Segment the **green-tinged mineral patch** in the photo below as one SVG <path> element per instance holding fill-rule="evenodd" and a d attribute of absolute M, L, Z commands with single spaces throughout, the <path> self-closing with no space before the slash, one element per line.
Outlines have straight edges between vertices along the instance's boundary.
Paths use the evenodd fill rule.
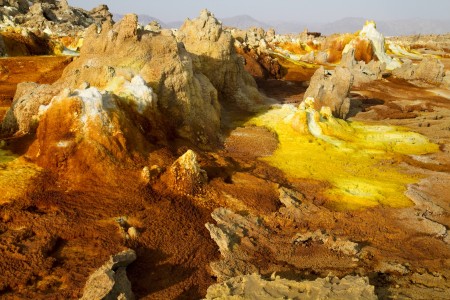
<path fill-rule="evenodd" d="M 266 127 L 277 134 L 279 142 L 279 146 L 272 156 L 261 158 L 270 164 L 281 169 L 290 177 L 320 180 L 331 183 L 331 187 L 323 193 L 330 199 L 326 206 L 339 210 L 351 210 L 382 205 L 393 207 L 406 207 L 413 204 L 404 194 L 407 185 L 418 181 L 419 175 L 406 174 L 399 164 L 403 155 L 421 155 L 438 151 L 438 145 L 431 143 L 426 137 L 399 127 L 392 126 L 370 125 L 357 122 L 350 122 L 335 118 L 331 114 L 326 108 L 319 112 L 313 109 L 313 99 L 306 99 L 299 108 L 289 105 L 275 107 L 249 121 L 246 125 L 253 125 Z"/>
<path fill-rule="evenodd" d="M 32 179 L 40 172 L 40 168 L 34 164 L 28 162 L 24 159 L 15 155 L 9 151 L 0 149 L 0 185 L 1 189 L 0 198 L 0 205 L 11 201 L 23 195 L 26 191 Z"/>

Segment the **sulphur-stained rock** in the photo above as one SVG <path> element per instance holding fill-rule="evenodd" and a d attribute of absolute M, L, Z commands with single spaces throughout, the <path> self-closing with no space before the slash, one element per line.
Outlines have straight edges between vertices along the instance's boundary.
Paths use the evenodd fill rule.
<path fill-rule="evenodd" d="M 285 71 L 279 62 L 277 58 L 273 58 L 269 53 L 265 51 L 261 51 L 261 48 L 251 49 L 239 43 L 235 43 L 237 53 L 243 57 L 245 62 L 244 69 L 255 78 L 262 78 L 267 79 L 272 78 L 281 79 L 285 75 Z"/>
<path fill-rule="evenodd" d="M 207 175 L 205 171 L 201 169 L 197 159 L 197 155 L 193 150 L 189 150 L 176 160 L 172 165 L 168 171 L 166 175 L 167 180 L 172 183 L 170 185 L 178 192 L 184 194 L 192 195 L 199 191 L 202 185 L 207 182 Z"/>
<path fill-rule="evenodd" d="M 260 275 L 256 274 L 234 277 L 224 282 L 213 285 L 208 288 L 207 294 L 205 299 L 237 299 L 305 299 L 378 299 L 375 293 L 375 287 L 370 285 L 368 277 L 348 276 L 340 279 L 336 277 L 319 278 L 315 280 L 296 281 L 282 278 L 278 276 L 272 276 L 272 278 L 264 278 Z"/>
<path fill-rule="evenodd" d="M 183 42 L 187 50 L 193 58 L 195 70 L 206 75 L 218 92 L 220 101 L 235 103 L 245 109 L 254 109 L 256 105 L 262 103 L 263 97 L 258 91 L 254 79 L 244 69 L 243 61 L 236 53 L 232 36 L 230 32 L 224 30 L 221 23 L 208 10 L 203 10 L 199 18 L 192 20 L 186 20 L 179 30 L 178 39 Z"/>
<path fill-rule="evenodd" d="M 115 25 L 105 22 L 100 32 L 95 24 L 87 31 L 80 57 L 66 68 L 61 79 L 51 86 L 34 86 L 18 93 L 15 100 L 2 125 L 2 132 L 7 135 L 37 132 L 36 139 L 29 149 L 28 156 L 53 169 L 62 167 L 74 171 L 78 168 L 77 174 L 85 173 L 87 167 L 93 173 L 102 173 L 100 164 L 110 162 L 127 162 L 140 155 L 148 155 L 152 142 L 164 143 L 167 135 L 177 134 L 201 145 L 217 142 L 220 138 L 220 106 L 217 99 L 217 91 L 204 74 L 194 71 L 192 58 L 170 33 L 157 35 L 137 29 L 137 17 L 131 14 Z M 171 117 L 162 119 L 161 114 Z M 91 88 L 86 88 L 86 81 Z M 40 106 L 46 107 L 39 110 Z"/>
<path fill-rule="evenodd" d="M 41 55 L 45 55 L 51 53 L 51 46 L 42 36 L 38 36 L 34 33 L 25 28 L 21 30 L 12 30 L 8 31 L 0 32 L 0 56 L 18 56 Z"/>
<path fill-rule="evenodd" d="M 111 256 L 110 260 L 92 274 L 89 278 L 85 285 L 83 295 L 81 299 L 85 300 L 96 299 L 111 300 L 119 299 L 130 300 L 135 299 L 134 295 L 132 291 L 131 284 L 127 277 L 126 271 L 126 267 L 136 260 L 136 254 L 133 250 L 129 249 L 122 252 Z"/>
<path fill-rule="evenodd" d="M 166 144 L 169 136 L 180 136 L 207 148 L 220 141 L 220 105 L 218 101 L 218 93 L 208 77 L 195 67 L 191 56 L 169 31 L 158 34 L 138 29 L 136 15 L 127 15 L 122 21 L 115 24 L 106 21 L 100 30 L 95 24 L 87 30 L 80 56 L 65 68 L 62 78 L 51 85 L 37 85 L 29 84 L 19 88 L 13 104 L 2 124 L 2 136 L 11 136 L 15 134 L 31 134 L 34 138 L 26 156 L 43 166 L 62 174 L 72 174 L 71 183 L 88 175 L 106 180 L 112 176 L 101 176 L 116 166 L 130 164 L 137 159 L 146 159 L 155 143 Z M 188 193 L 192 193 L 196 188 L 201 173 L 194 173 L 180 181 L 180 186 Z M 230 56 L 220 56 L 225 62 Z M 224 90 L 229 86 L 224 83 Z"/>
<path fill-rule="evenodd" d="M 398 59 L 394 59 L 386 54 L 385 43 L 385 39 L 383 35 L 376 29 L 376 24 L 372 21 L 368 21 L 360 32 L 358 36 L 369 39 L 374 50 L 375 55 L 377 56 L 378 60 L 386 64 L 386 69 L 391 70 L 400 67 L 401 63 Z"/>
<path fill-rule="evenodd" d="M 392 36 L 388 38 L 388 41 L 403 45 L 407 45 L 414 49 L 429 49 L 435 51 L 443 52 L 447 52 L 450 48 L 450 38 L 449 40 L 450 35 L 448 34 L 432 34 L 424 35 L 426 34 L 421 34 L 406 36 Z"/>
<path fill-rule="evenodd" d="M 106 87 L 114 77 L 121 76 L 128 78 L 133 74 L 139 74 L 144 80 L 150 84 L 158 98 L 158 110 L 164 115 L 171 115 L 165 121 L 169 123 L 167 127 L 176 132 L 183 137 L 204 145 L 218 141 L 220 129 L 220 106 L 217 96 L 217 91 L 205 75 L 195 70 L 191 57 L 172 34 L 163 34 L 155 35 L 151 32 L 138 30 L 136 15 L 127 15 L 119 22 L 113 25 L 105 21 L 100 33 L 95 25 L 91 27 L 86 32 L 84 46 L 81 50 L 80 57 L 66 69 L 63 75 L 65 81 L 77 86 L 86 81 L 96 87 Z"/>
<path fill-rule="evenodd" d="M 112 177 L 103 175 L 112 171 L 120 165 L 125 165 L 132 162 L 133 158 L 146 155 L 153 148 L 150 142 L 152 133 L 159 132 L 158 126 L 158 115 L 152 107 L 151 91 L 149 87 L 137 85 L 143 80 L 135 80 L 131 82 L 125 81 L 113 91 L 99 90 L 95 87 L 83 88 L 73 90 L 67 89 L 54 96 L 47 105 L 41 105 L 38 109 L 37 120 L 38 124 L 34 140 L 25 155 L 39 164 L 64 176 L 69 176 L 71 183 L 76 184 L 84 176 L 88 175 L 99 180 L 108 181 Z M 147 98 L 141 95 L 146 88 Z M 157 139 L 165 139 L 157 133 Z"/>
<path fill-rule="evenodd" d="M 347 68 L 352 74 L 354 79 L 353 84 L 357 86 L 368 83 L 374 80 L 378 80 L 382 78 L 383 73 L 386 69 L 386 63 L 378 60 L 374 60 L 370 56 L 367 61 L 357 56 L 361 56 L 361 54 L 357 54 L 358 46 L 350 42 L 345 48 L 342 54 L 341 65 Z"/>
<path fill-rule="evenodd" d="M 336 68 L 334 73 L 332 75 L 321 66 L 314 74 L 311 79 L 310 84 L 305 94 L 304 99 L 311 97 L 315 99 L 314 106 L 317 111 L 318 111 L 324 106 L 330 107 L 334 116 L 341 118 L 345 118 L 349 112 L 350 106 L 350 101 L 348 96 L 353 83 L 353 76 L 349 70 L 345 68 L 339 67 Z"/>

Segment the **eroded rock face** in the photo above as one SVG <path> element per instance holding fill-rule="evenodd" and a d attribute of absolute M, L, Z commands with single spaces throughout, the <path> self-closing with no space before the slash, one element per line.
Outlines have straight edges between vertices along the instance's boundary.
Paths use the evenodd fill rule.
<path fill-rule="evenodd" d="M 353 75 L 348 69 L 340 67 L 336 68 L 334 73 L 332 75 L 321 66 L 314 74 L 311 79 L 310 84 L 305 94 L 304 99 L 311 97 L 315 99 L 314 106 L 318 112 L 321 108 L 325 106 L 330 108 L 334 116 L 341 118 L 345 118 L 349 112 L 350 106 L 350 101 L 348 96 L 353 83 Z"/>
<path fill-rule="evenodd" d="M 168 181 L 170 186 L 173 187 L 174 191 L 184 195 L 192 195 L 200 191 L 202 185 L 206 183 L 208 179 L 206 172 L 200 168 L 200 165 L 198 164 L 197 155 L 194 151 L 189 150 L 176 160 L 172 165 L 165 176 L 165 180 Z"/>
<path fill-rule="evenodd" d="M 155 144 L 166 145 L 168 137 L 182 137 L 202 147 L 212 147 L 221 141 L 219 94 L 223 101 L 233 101 L 253 107 L 258 99 L 250 96 L 260 97 L 253 80 L 242 68 L 232 47 L 230 35 L 222 33 L 220 24 L 207 12 L 203 19 L 207 21 L 211 28 L 204 31 L 202 37 L 204 43 L 199 46 L 201 57 L 187 52 L 183 45 L 179 43 L 171 31 L 164 30 L 157 32 L 138 29 L 137 15 L 126 15 L 119 23 L 104 22 L 101 29 L 94 24 L 85 33 L 85 43 L 78 58 L 65 69 L 61 79 L 51 85 L 26 84 L 20 87 L 13 104 L 2 125 L 2 136 L 36 134 L 36 139 L 29 148 L 27 156 L 41 165 L 60 172 L 65 169 L 71 173 L 82 174 L 90 171 L 92 176 L 102 177 L 102 168 L 147 158 Z M 199 24 L 184 25 L 184 29 L 193 34 Z M 214 69 L 206 63 L 212 60 L 216 63 Z M 192 186 L 194 181 L 185 184 Z"/>
<path fill-rule="evenodd" d="M 377 56 L 378 60 L 386 64 L 386 67 L 389 71 L 400 67 L 401 63 L 396 59 L 394 59 L 386 54 L 385 43 L 385 39 L 383 35 L 377 30 L 375 22 L 368 21 L 364 26 L 359 35 L 362 37 L 369 39 L 374 50 L 375 55 Z"/>
<path fill-rule="evenodd" d="M 163 113 L 171 116 L 172 128 L 178 128 L 183 136 L 193 137 L 194 133 L 192 128 L 196 128 L 195 132 L 200 132 L 206 122 L 209 136 L 217 139 L 220 107 L 217 101 L 217 93 L 206 77 L 202 74 L 194 74 L 190 57 L 171 35 L 161 35 L 153 36 L 149 34 L 138 38 L 137 25 L 137 19 L 135 15 L 129 15 L 113 27 L 111 23 L 105 23 L 101 32 L 97 34 L 97 26 L 91 27 L 86 35 L 86 47 L 84 47 L 78 60 L 67 67 L 61 79 L 51 86 L 24 85 L 23 89 L 19 87 L 15 100 L 2 127 L 2 133 L 13 134 L 19 129 L 22 133 L 33 133 L 36 129 L 29 124 L 38 117 L 39 105 L 48 105 L 54 96 L 60 94 L 64 88 L 69 88 L 71 92 L 88 82 L 90 86 L 95 87 L 100 91 L 105 91 L 105 95 L 113 91 L 118 94 L 130 94 L 123 98 L 134 98 L 132 106 L 141 111 L 144 105 L 149 104 Z M 147 85 L 151 85 L 155 88 L 149 93 Z"/>
<path fill-rule="evenodd" d="M 30 4 L 29 1 L 19 0 L 21 1 L 3 1 L 0 5 L 0 19 L 6 18 L 11 25 L 19 25 L 24 28 L 28 28 L 34 30 L 45 31 L 62 35 L 73 34 L 86 28 L 93 23 L 100 24 L 107 20 L 112 20 L 112 16 L 106 5 L 100 5 L 89 12 L 82 9 L 69 6 L 67 0 L 61 1 L 32 1 Z"/>
<path fill-rule="evenodd" d="M 260 218 L 250 215 L 242 215 L 225 208 L 218 208 L 211 214 L 217 224 L 205 224 L 212 238 L 216 243 L 222 256 L 221 260 L 210 263 L 213 274 L 217 277 L 219 282 L 225 281 L 233 277 L 252 274 L 256 272 L 272 272 L 280 270 L 287 262 L 291 268 L 295 266 L 300 267 L 298 263 L 301 259 L 292 253 L 313 244 L 321 247 L 327 251 L 349 257 L 355 257 L 359 252 L 359 247 L 356 243 L 343 239 L 336 238 L 329 234 L 320 231 L 285 235 L 281 232 L 276 232 Z M 285 210 L 292 211 L 302 211 L 300 203 L 292 191 L 283 188 L 280 192 L 280 199 L 288 204 Z M 271 261 L 261 265 L 255 258 L 264 252 L 264 258 Z M 310 207 L 308 212 L 312 212 Z"/>
<path fill-rule="evenodd" d="M 209 11 L 203 10 L 199 18 L 192 20 L 186 20 L 180 29 L 178 35 L 178 39 L 183 42 L 187 50 L 193 58 L 194 70 L 202 73 L 208 77 L 213 85 L 217 89 L 220 102 L 234 103 L 245 109 L 253 109 L 257 103 L 263 103 L 263 97 L 258 91 L 254 79 L 244 69 L 243 61 L 236 53 L 234 47 L 234 41 L 230 32 L 224 30 L 221 23 Z"/>
<path fill-rule="evenodd" d="M 419 64 L 415 65 L 409 60 L 404 63 L 401 67 L 392 71 L 393 75 L 399 78 L 413 81 L 417 80 L 436 85 L 439 85 L 443 83 L 445 74 L 444 64 L 438 59 L 430 57 L 425 57 Z"/>
<path fill-rule="evenodd" d="M 86 300 L 95 299 L 114 300 L 116 299 L 131 300 L 135 299 L 134 295 L 131 288 L 131 284 L 127 277 L 126 271 L 126 267 L 136 260 L 136 253 L 130 249 L 109 257 L 109 261 L 93 273 L 89 278 L 85 286 L 83 295 L 81 299 Z"/>
<path fill-rule="evenodd" d="M 262 278 L 262 276 L 255 274 L 235 277 L 222 283 L 214 285 L 208 288 L 206 299 L 303 299 L 378 299 L 374 291 L 374 286 L 370 285 L 369 281 L 367 277 L 347 276 L 341 279 L 334 277 L 319 278 L 313 281 L 297 281 L 285 279 L 278 276 L 273 276 L 269 279 Z"/>
<path fill-rule="evenodd" d="M 49 85 L 41 85 L 34 83 L 19 83 L 17 89 L 13 103 L 11 107 L 6 114 L 1 126 L 1 135 L 8 136 L 15 134 L 19 134 L 20 135 L 35 132 L 38 124 L 38 113 L 40 105 L 48 105 L 51 99 L 59 93 L 59 89 L 54 89 Z"/>
<path fill-rule="evenodd" d="M 370 54 L 372 51 L 372 49 L 365 49 L 358 54 L 358 43 L 351 43 L 347 45 L 343 52 L 341 62 L 340 64 L 348 69 L 352 74 L 354 79 L 353 84 L 357 86 L 363 84 L 368 83 L 374 80 L 378 80 L 382 78 L 382 74 L 386 69 L 386 63 L 379 60 L 374 60 Z M 366 54 L 369 53 L 369 57 L 363 58 L 363 54 Z"/>
<path fill-rule="evenodd" d="M 282 67 L 277 58 L 271 56 L 270 52 L 272 45 L 271 43 L 276 37 L 275 31 L 272 29 L 266 32 L 261 28 L 252 27 L 246 31 L 234 28 L 230 31 L 234 39 L 234 45 L 238 54 L 244 58 L 245 62 L 244 67 L 253 77 L 266 79 L 271 78 L 281 79 L 285 75 L 285 71 Z"/>
<path fill-rule="evenodd" d="M 85 44 L 81 51 L 79 59 L 67 68 L 62 77 L 77 86 L 86 81 L 96 87 L 104 87 L 115 77 L 121 76 L 128 79 L 134 74 L 139 74 L 153 89 L 158 96 L 158 109 L 162 114 L 167 116 L 168 127 L 177 132 L 181 136 L 203 144 L 213 143 L 219 141 L 220 113 L 220 105 L 218 101 L 217 91 L 205 75 L 195 70 L 191 57 L 183 47 L 169 31 L 158 34 L 138 30 L 137 16 L 133 15 L 127 15 L 118 23 L 113 26 L 111 23 L 105 22 L 99 34 L 96 26 L 91 26 L 86 33 Z"/>
<path fill-rule="evenodd" d="M 0 13 L 6 14 L 5 13 L 9 10 L 9 14 L 20 13 L 25 13 L 28 11 L 29 7 L 30 6 L 29 1 L 23 0 L 1 0 L 0 3 Z M 9 9 L 4 8 L 9 7 Z"/>
<path fill-rule="evenodd" d="M 148 88 L 148 98 L 129 95 L 136 89 L 136 81 L 141 81 L 142 79 L 133 78 L 131 82 L 125 82 L 121 88 L 114 91 L 100 90 L 94 87 L 82 87 L 74 90 L 66 89 L 54 97 L 48 105 L 40 105 L 38 114 L 39 124 L 37 128 L 35 140 L 28 149 L 27 155 L 40 164 L 56 172 L 72 174 L 71 179 L 72 184 L 77 181 L 75 174 L 89 173 L 93 176 L 101 177 L 120 162 L 122 164 L 131 163 L 133 158 L 152 150 L 149 142 L 151 131 L 155 132 L 157 114 L 152 106 L 152 94 L 150 89 L 144 85 L 140 88 Z M 134 84 L 133 88 L 126 87 Z M 104 180 L 109 179 L 106 175 Z M 144 131 L 144 127 L 149 131 Z M 125 91 L 129 92 L 128 96 Z"/>
<path fill-rule="evenodd" d="M 65 54 L 76 55 L 76 51 L 72 51 L 66 48 L 68 39 L 75 42 L 82 41 L 81 37 L 85 29 L 92 24 L 99 26 L 104 22 L 112 20 L 112 15 L 109 11 L 107 5 L 100 5 L 89 12 L 82 9 L 69 6 L 67 0 L 59 1 L 3 1 L 0 5 L 0 56 L 25 56 L 32 55 Z"/>
<path fill-rule="evenodd" d="M 236 276 L 255 273 L 258 270 L 256 266 L 250 262 L 251 257 L 247 251 L 237 250 L 236 246 L 240 244 L 242 240 L 251 236 L 258 237 L 258 239 L 266 242 L 269 238 L 269 233 L 266 227 L 260 221 L 260 219 L 252 216 L 246 217 L 237 214 L 227 209 L 221 208 L 214 211 L 212 215 L 213 219 L 217 222 L 217 225 L 207 223 L 206 226 L 210 233 L 211 237 L 216 243 L 222 256 L 222 260 L 210 264 L 213 272 L 220 282 Z M 250 245 L 251 249 L 257 245 Z"/>
<path fill-rule="evenodd" d="M 38 35 L 26 29 L 19 30 L 0 31 L 0 56 L 18 56 L 41 55 L 46 55 L 52 53 L 52 47 L 48 41 L 42 36 L 38 36 Z"/>

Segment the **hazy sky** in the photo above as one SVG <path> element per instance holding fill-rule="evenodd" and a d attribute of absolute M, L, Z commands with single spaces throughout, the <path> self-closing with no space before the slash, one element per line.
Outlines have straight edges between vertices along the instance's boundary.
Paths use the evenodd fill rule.
<path fill-rule="evenodd" d="M 348 17 L 359 17 L 377 20 L 389 20 L 413 18 L 450 20 L 450 0 L 373 0 L 369 1 L 357 0 L 227 0 L 159 0 L 155 1 L 133 0 L 69 0 L 70 5 L 90 10 L 99 4 L 107 4 L 111 12 L 126 13 L 131 12 L 139 14 L 146 14 L 166 22 L 175 21 L 183 21 L 186 17 L 195 18 L 203 8 L 207 8 L 218 17 L 228 17 L 245 14 L 253 17 L 261 21 L 292 21 L 325 23 Z"/>

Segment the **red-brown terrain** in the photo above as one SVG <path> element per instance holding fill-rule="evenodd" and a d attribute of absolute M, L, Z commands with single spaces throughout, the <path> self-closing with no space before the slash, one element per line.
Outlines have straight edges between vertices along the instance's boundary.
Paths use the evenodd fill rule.
<path fill-rule="evenodd" d="M 352 210 L 333 210 L 328 204 L 330 200 L 324 192 L 332 183 L 311 178 L 295 178 L 261 159 L 274 153 L 279 145 L 277 134 L 263 127 L 249 126 L 246 122 L 275 104 L 300 104 L 319 65 L 305 67 L 280 57 L 275 61 L 273 57 L 237 49 L 247 62 L 246 68 L 256 79 L 257 87 L 230 59 L 240 59 L 231 47 L 231 35 L 227 35 L 211 15 L 204 13 L 199 20 L 212 27 L 217 36 L 198 41 L 191 35 L 198 30 L 198 21 L 187 22 L 182 29 L 187 50 L 178 46 L 175 38 L 165 33 L 138 36 L 135 19 L 128 15 L 120 25 L 105 24 L 103 29 L 118 33 L 112 43 L 122 43 L 125 54 L 103 45 L 109 35 L 91 30 L 87 45 L 76 58 L 61 56 L 0 57 L 0 122 L 12 102 L 18 83 L 30 81 L 49 85 L 46 107 L 34 131 L 1 137 L 2 150 L 21 158 L 18 164 L 35 164 L 39 170 L 26 183 L 25 191 L 12 199 L 0 198 L 0 299 L 69 299 L 82 297 L 88 277 L 106 262 L 108 257 L 126 249 L 134 249 L 138 258 L 126 269 L 133 291 L 137 299 L 204 299 L 210 286 L 235 276 L 257 273 L 267 278 L 274 272 L 283 278 L 296 281 L 324 278 L 331 274 L 340 278 L 350 275 L 366 277 L 380 299 L 447 299 L 450 291 L 450 254 L 448 230 L 450 226 L 450 94 L 448 88 L 425 82 L 419 84 L 385 73 L 379 79 L 351 86 L 348 119 L 372 124 L 402 126 L 426 136 L 430 141 L 439 145 L 439 151 L 420 158 L 405 154 L 382 162 L 386 166 L 394 166 L 420 179 L 407 190 L 416 205 L 404 208 L 381 206 Z M 121 80 L 131 85 L 127 71 L 141 74 L 158 96 L 162 112 L 146 111 L 138 116 L 135 106 L 126 107 L 114 89 L 104 91 L 114 76 L 124 74 Z M 106 102 L 113 99 L 117 105 L 104 123 L 115 129 L 111 133 L 92 121 L 78 121 L 85 108 L 80 95 L 84 77 L 104 95 L 117 95 L 103 98 L 103 109 L 110 109 Z M 200 104 L 192 102 L 193 111 L 171 100 L 174 93 L 206 97 L 211 107 L 195 111 Z M 236 239 L 228 249 L 215 241 L 208 222 Z M 372 48 L 365 39 L 357 45 L 356 61 L 372 61 L 374 54 Z M 136 57 L 153 57 L 147 61 L 130 64 L 115 61 L 137 52 Z M 232 92 L 219 78 L 222 74 L 218 70 L 229 70 L 223 74 L 235 74 Z M 205 117 L 211 128 L 204 128 L 198 114 L 206 111 L 214 115 Z M 4 161 L 0 159 L 0 171 L 13 169 L 10 158 Z M 195 162 L 182 160 L 189 149 L 196 153 Z M 331 53 L 342 51 L 343 47 L 334 41 Z M 245 109 L 257 97 L 258 110 Z M 450 59 L 441 57 L 445 71 L 449 71 Z M 169 78 L 183 73 L 184 78 L 174 83 Z M 245 100 L 233 92 L 238 89 L 244 90 Z M 195 60 L 186 59 L 187 53 L 195 53 Z M 131 236 L 129 228 L 137 229 L 137 236 Z M 327 70 L 336 69 L 334 65 L 323 64 Z M 253 87 L 264 95 L 259 100 Z M 173 120 L 184 113 L 183 122 Z M 329 160 L 330 172 L 333 172 L 333 161 Z M 107 54 L 98 59 L 99 50 Z M 84 125 L 88 130 L 78 135 Z M 222 110 L 214 110 L 218 102 Z M 108 55 L 117 55 L 110 61 Z"/>

